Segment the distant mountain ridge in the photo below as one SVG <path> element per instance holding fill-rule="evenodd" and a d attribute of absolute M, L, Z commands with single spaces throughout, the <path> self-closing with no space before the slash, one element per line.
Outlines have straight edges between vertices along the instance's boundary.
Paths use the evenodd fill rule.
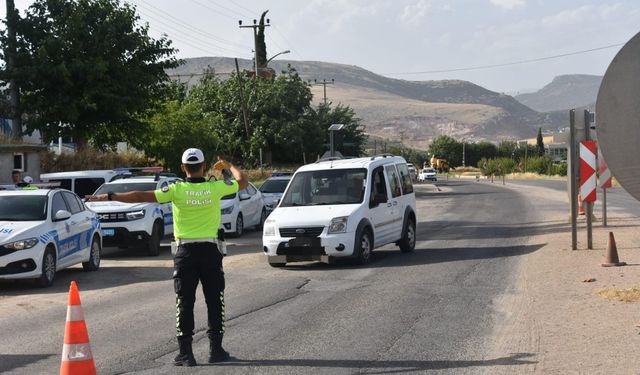
<path fill-rule="evenodd" d="M 596 100 L 598 91 L 603 77 L 595 75 L 576 74 L 574 75 L 563 75 L 555 77 L 551 82 L 536 92 L 523 94 L 515 96 L 519 102 L 539 112 L 550 112 L 585 107 L 592 107 Z"/>
<path fill-rule="evenodd" d="M 408 144 L 425 149 L 432 138 L 441 134 L 448 134 L 460 138 L 496 141 L 502 139 L 534 138 L 538 127 L 548 129 L 557 127 L 552 117 L 535 111 L 510 96 L 491 91 L 467 81 L 455 80 L 429 81 L 408 81 L 384 77 L 356 66 L 324 62 L 276 60 L 269 64 L 277 73 L 286 69 L 289 64 L 294 67 L 303 79 L 312 80 L 335 79 L 335 84 L 327 86 L 327 95 L 330 101 L 351 106 L 362 119 L 368 133 L 395 139 L 402 137 Z M 185 64 L 168 72 L 171 76 L 179 76 L 180 80 L 194 82 L 205 68 L 212 67 L 217 74 L 229 74 L 235 70 L 235 62 L 232 58 L 210 57 L 186 59 Z M 322 101 L 322 86 L 313 85 L 314 101 Z M 251 60 L 239 60 L 240 69 L 252 69 Z"/>

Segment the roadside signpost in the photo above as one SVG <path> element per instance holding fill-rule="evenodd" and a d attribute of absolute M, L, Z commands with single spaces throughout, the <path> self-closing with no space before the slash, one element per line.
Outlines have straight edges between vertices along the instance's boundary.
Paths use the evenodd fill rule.
<path fill-rule="evenodd" d="M 578 192 L 580 191 L 586 209 L 587 231 L 587 244 L 588 249 L 592 249 L 592 231 L 593 203 L 596 197 L 595 189 L 596 185 L 595 176 L 596 163 L 595 150 L 595 142 L 590 140 L 591 114 L 588 110 L 570 110 L 570 136 L 568 156 L 568 187 L 570 207 L 570 213 L 572 232 L 572 249 L 577 251 L 577 228 L 578 206 Z M 588 200 L 586 195 L 589 195 Z"/>
<path fill-rule="evenodd" d="M 596 201 L 596 148 L 597 150 L 596 142 L 592 140 L 587 140 L 580 142 L 580 192 L 584 202 L 592 202 Z"/>
<path fill-rule="evenodd" d="M 611 172 L 608 167 L 601 153 L 601 149 L 598 149 L 598 166 L 599 174 L 598 172 L 599 180 L 599 186 L 602 190 L 603 204 L 603 226 L 607 227 L 607 189 L 612 187 L 612 177 Z"/>
<path fill-rule="evenodd" d="M 589 139 L 580 142 L 580 193 L 584 202 L 586 203 L 587 235 L 587 249 L 593 249 L 592 231 L 593 202 L 596 202 L 596 189 L 597 185 L 596 180 L 596 158 L 597 146 L 595 141 Z"/>

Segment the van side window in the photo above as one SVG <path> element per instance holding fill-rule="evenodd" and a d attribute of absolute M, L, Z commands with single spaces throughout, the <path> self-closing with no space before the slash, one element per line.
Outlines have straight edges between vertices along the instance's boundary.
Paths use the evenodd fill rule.
<path fill-rule="evenodd" d="M 411 176 L 407 164 L 402 163 L 397 165 L 400 176 L 403 194 L 408 194 L 413 193 L 414 189 L 413 188 Z"/>
<path fill-rule="evenodd" d="M 102 178 L 76 178 L 75 181 L 74 192 L 78 195 L 82 197 L 87 195 L 91 195 L 106 181 Z"/>
<path fill-rule="evenodd" d="M 389 184 L 391 189 L 392 197 L 395 198 L 401 195 L 401 191 L 400 186 L 398 174 L 396 169 L 394 165 L 387 165 L 385 168 L 387 175 L 389 179 Z"/>
<path fill-rule="evenodd" d="M 383 195 L 385 198 L 388 197 L 386 185 L 384 176 L 383 167 L 381 166 L 374 169 L 372 173 L 371 184 L 371 189 L 370 204 L 369 203 L 370 208 L 376 207 L 375 200 L 376 195 Z"/>
<path fill-rule="evenodd" d="M 73 191 L 72 184 L 72 180 L 70 179 L 52 179 L 48 181 L 51 182 L 58 182 L 60 183 L 59 187 L 63 189 L 69 190 Z M 94 192 L 92 192 L 86 195 L 90 195 Z"/>

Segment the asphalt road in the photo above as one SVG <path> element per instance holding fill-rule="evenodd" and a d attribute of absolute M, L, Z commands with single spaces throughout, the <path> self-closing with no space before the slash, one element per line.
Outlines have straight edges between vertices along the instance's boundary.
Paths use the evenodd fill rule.
<path fill-rule="evenodd" d="M 628 215 L 640 216 L 640 202 L 633 197 L 621 187 L 614 187 L 607 190 L 607 212 L 614 213 L 624 213 Z M 553 189 L 559 191 L 567 192 L 567 182 L 559 180 L 527 180 L 517 181 L 509 180 L 508 183 L 515 184 L 542 187 Z M 597 188 L 597 200 L 594 209 L 594 213 L 600 218 L 602 214 L 603 193 L 602 189 Z"/>
<path fill-rule="evenodd" d="M 161 256 L 153 259 L 120 251 L 109 251 L 99 272 L 85 274 L 79 267 L 59 272 L 54 287 L 43 290 L 21 283 L 0 283 L 0 372 L 11 374 L 50 374 L 58 371 L 62 346 L 68 286 L 72 279 L 78 282 L 95 360 L 100 374 L 173 374 L 178 373 L 283 374 L 472 373 L 491 373 L 505 365 L 526 368 L 535 362 L 535 353 L 493 353 L 494 335 L 505 315 L 495 303 L 511 291 L 520 255 L 536 251 L 544 244 L 530 243 L 529 236 L 539 230 L 530 224 L 537 219 L 525 195 L 486 182 L 446 181 L 440 183 L 441 192 L 429 184 L 417 185 L 418 211 L 418 243 L 415 253 L 402 254 L 393 246 L 377 250 L 370 265 L 363 267 L 306 263 L 279 269 L 270 268 L 260 252 L 260 234 L 254 231 L 233 242 L 225 261 L 226 275 L 227 332 L 224 344 L 235 359 L 212 367 L 206 363 L 207 343 L 203 297 L 198 293 L 194 350 L 201 367 L 185 369 L 175 368 L 170 364 L 177 348 L 174 337 L 175 316 L 171 261 L 168 247 L 163 248 Z"/>

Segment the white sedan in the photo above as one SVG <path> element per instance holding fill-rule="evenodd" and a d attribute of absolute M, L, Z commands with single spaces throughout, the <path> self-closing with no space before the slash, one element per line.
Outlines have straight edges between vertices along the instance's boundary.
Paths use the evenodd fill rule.
<path fill-rule="evenodd" d="M 422 182 L 425 181 L 437 181 L 437 175 L 435 169 L 431 168 L 423 168 L 425 169 L 421 170 L 418 176 L 418 181 Z"/>
<path fill-rule="evenodd" d="M 220 203 L 222 216 L 221 221 L 221 227 L 226 232 L 238 237 L 242 235 L 246 227 L 256 227 L 256 229 L 261 229 L 267 216 L 267 211 L 264 200 L 261 193 L 253 184 L 249 183 L 247 187 L 237 193 L 231 194 L 223 197 Z"/>
<path fill-rule="evenodd" d="M 81 263 L 86 271 L 96 271 L 100 265 L 102 243 L 101 228 L 97 214 L 87 208 L 75 193 L 62 189 L 37 189 L 35 190 L 18 190 L 0 191 L 0 279 L 35 279 L 40 286 L 45 287 L 52 285 L 57 270 Z"/>

